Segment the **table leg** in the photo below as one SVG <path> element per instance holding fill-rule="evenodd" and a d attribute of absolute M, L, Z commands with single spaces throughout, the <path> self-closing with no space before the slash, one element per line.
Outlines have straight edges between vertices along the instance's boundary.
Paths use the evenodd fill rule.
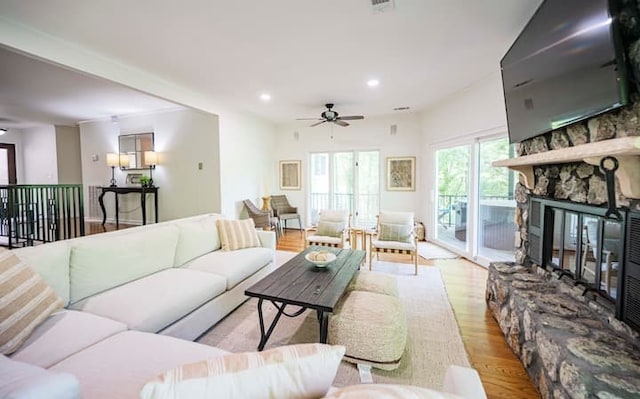
<path fill-rule="evenodd" d="M 262 351 L 274 329 L 276 325 L 284 311 L 286 304 L 284 304 L 280 307 L 278 307 L 278 312 L 275 317 L 265 334 L 265 327 L 263 314 L 262 307 L 264 299 L 260 298 L 258 302 L 258 309 L 260 329 L 261 333 L 261 337 L 260 342 L 258 346 L 258 351 Z"/>
<path fill-rule="evenodd" d="M 117 192 L 114 193 L 115 197 L 115 209 L 116 225 L 116 229 L 120 228 L 119 227 L 119 203 L 118 196 L 119 196 Z"/>
<path fill-rule="evenodd" d="M 154 205 L 155 219 L 155 223 L 158 223 L 158 193 L 157 190 L 154 194 Z"/>
<path fill-rule="evenodd" d="M 142 220 L 142 224 L 145 225 L 146 225 L 146 194 L 143 188 L 143 190 L 141 193 L 141 200 Z"/>
<path fill-rule="evenodd" d="M 107 191 L 103 191 L 99 196 L 98 200 L 99 202 L 100 207 L 102 211 L 103 215 L 102 225 L 104 225 L 106 221 L 106 210 L 104 205 L 103 198 L 106 192 Z"/>
<path fill-rule="evenodd" d="M 328 333 L 328 312 L 321 311 L 317 311 L 319 312 L 319 319 L 320 339 L 320 343 L 327 343 Z"/>

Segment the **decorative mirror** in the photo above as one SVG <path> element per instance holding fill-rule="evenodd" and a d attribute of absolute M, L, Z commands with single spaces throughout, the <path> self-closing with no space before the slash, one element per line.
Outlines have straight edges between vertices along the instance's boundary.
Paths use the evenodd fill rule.
<path fill-rule="evenodd" d="M 150 165 L 145 161 L 145 151 L 154 151 L 154 132 L 149 132 L 147 133 L 120 135 L 119 138 L 119 151 L 121 155 L 126 154 L 128 157 L 120 157 L 125 162 L 121 162 L 120 168 L 123 170 L 148 169 Z"/>

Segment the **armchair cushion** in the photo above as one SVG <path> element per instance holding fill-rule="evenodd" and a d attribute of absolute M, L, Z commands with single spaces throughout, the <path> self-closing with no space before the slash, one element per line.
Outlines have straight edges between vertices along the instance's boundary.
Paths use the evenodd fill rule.
<path fill-rule="evenodd" d="M 413 240 L 413 225 L 406 224 L 402 224 L 380 223 L 380 231 L 378 236 L 378 240 L 383 241 L 393 241 L 411 243 Z"/>
<path fill-rule="evenodd" d="M 317 228 L 315 236 L 341 237 L 345 229 L 345 223 L 341 222 L 334 222 L 320 221 Z"/>

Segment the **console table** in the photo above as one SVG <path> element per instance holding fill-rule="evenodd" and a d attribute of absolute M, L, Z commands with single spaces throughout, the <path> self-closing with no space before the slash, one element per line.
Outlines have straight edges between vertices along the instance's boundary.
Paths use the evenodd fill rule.
<path fill-rule="evenodd" d="M 124 194 L 137 193 L 140 195 L 140 199 L 142 214 L 142 224 L 146 225 L 146 198 L 147 194 L 151 194 L 154 196 L 154 200 L 155 222 L 158 223 L 158 187 L 101 187 L 101 193 L 98 199 L 103 215 L 102 225 L 104 225 L 106 221 L 106 212 L 103 199 L 104 195 L 108 192 L 113 192 L 115 195 L 115 209 L 116 227 L 119 227 L 119 203 L 118 199 L 119 195 Z"/>

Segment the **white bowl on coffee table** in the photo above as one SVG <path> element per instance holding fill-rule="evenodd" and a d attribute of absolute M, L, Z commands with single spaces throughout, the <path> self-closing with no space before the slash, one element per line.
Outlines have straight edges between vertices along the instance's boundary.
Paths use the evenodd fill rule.
<path fill-rule="evenodd" d="M 305 255 L 305 259 L 313 264 L 317 267 L 324 267 L 328 264 L 332 262 L 337 258 L 336 255 L 330 252 L 327 252 L 326 256 L 327 254 L 326 260 L 315 260 L 311 258 L 312 254 L 313 253 L 309 253 Z"/>

